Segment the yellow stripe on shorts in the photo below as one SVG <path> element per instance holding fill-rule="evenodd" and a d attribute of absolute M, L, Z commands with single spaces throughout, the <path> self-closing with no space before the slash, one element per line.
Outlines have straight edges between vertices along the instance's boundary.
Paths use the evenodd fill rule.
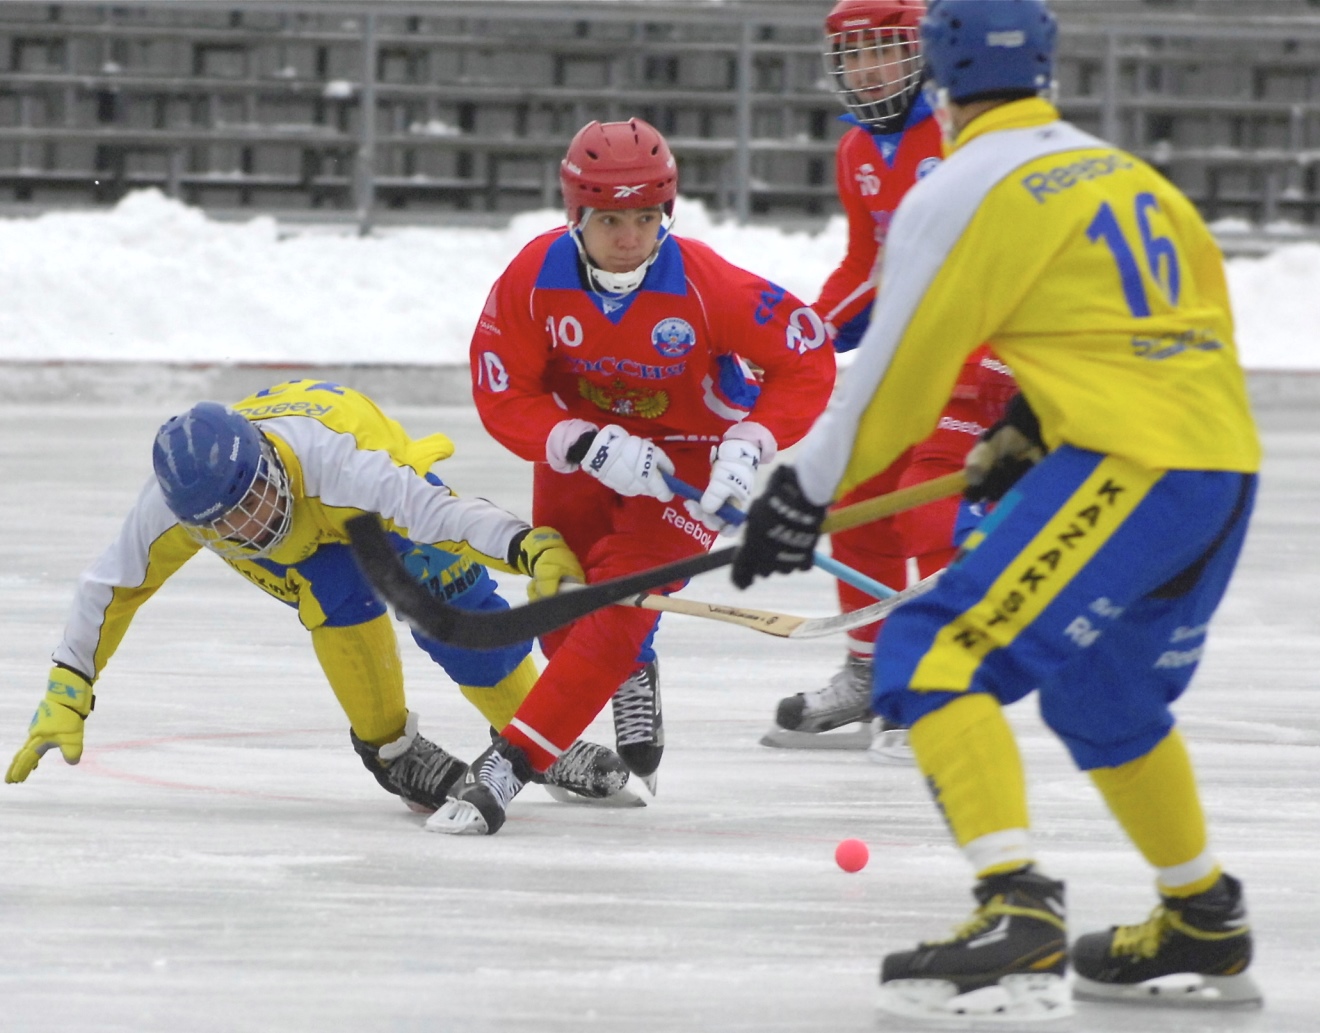
<path fill-rule="evenodd" d="M 942 628 L 914 671 L 910 687 L 915 690 L 966 691 L 982 660 L 993 650 L 1008 646 L 1053 600 L 1100 549 L 1140 503 L 1163 474 L 1116 457 L 1107 457 L 1002 573 L 981 600 Z"/>

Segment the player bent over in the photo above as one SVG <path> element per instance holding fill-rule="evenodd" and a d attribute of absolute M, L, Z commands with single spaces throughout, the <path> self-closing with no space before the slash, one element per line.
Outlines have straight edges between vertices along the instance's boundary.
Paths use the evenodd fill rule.
<path fill-rule="evenodd" d="M 568 226 L 536 237 L 512 262 L 492 289 L 470 347 L 475 401 L 486 430 L 514 453 L 534 463 L 533 519 L 557 527 L 582 561 L 590 583 L 706 552 L 725 525 L 715 514 L 723 503 L 749 500 L 757 468 L 799 437 L 828 402 L 835 368 L 816 314 L 783 289 L 724 261 L 706 245 L 670 234 L 678 171 L 667 143 L 654 126 L 635 120 L 588 124 L 575 135 L 560 166 Z M 455 804 L 430 819 L 447 831 L 494 833 L 504 820 L 504 808 L 529 776 L 550 766 L 613 697 L 618 750 L 634 772 L 653 785 L 661 745 L 651 642 L 658 615 L 644 610 L 608 606 L 540 640 L 549 664 L 492 749 L 474 764 Z M 666 472 L 705 489 L 701 500 L 680 504 L 664 479 Z M 765 371 L 759 384 L 748 375 L 748 362 Z M 627 735 L 630 715 L 642 738 Z"/>
<path fill-rule="evenodd" d="M 922 91 L 924 71 L 918 28 L 925 0 L 838 0 L 825 19 L 824 65 L 831 84 L 848 113 L 841 118 L 852 125 L 839 142 L 835 161 L 837 191 L 848 220 L 848 247 L 840 263 L 827 279 L 813 308 L 821 316 L 837 354 L 854 350 L 870 322 L 878 272 L 894 211 L 907 191 L 939 167 L 943 155 L 942 132 Z M 845 663 L 824 687 L 782 698 L 762 745 L 790 748 L 863 748 L 872 760 L 911 762 L 906 730 L 883 717 L 872 721 L 873 647 L 880 622 L 848 631 Z M 987 348 L 978 348 L 966 360 L 932 434 L 900 455 L 888 468 L 850 490 L 838 503 L 850 505 L 959 470 L 979 434 L 998 420 L 1015 389 L 1011 373 Z M 898 590 L 942 569 L 954 555 L 956 528 L 976 522 L 967 505 L 950 498 L 830 536 L 834 558 Z M 842 612 L 859 610 L 875 601 L 861 590 L 839 580 L 838 597 Z"/>
<path fill-rule="evenodd" d="M 945 165 L 903 199 L 891 230 L 876 313 L 838 400 L 805 438 L 793 467 L 781 467 L 749 511 L 747 537 L 734 562 L 734 581 L 808 566 L 826 504 L 928 434 L 966 355 L 984 341 L 1013 369 L 1023 394 L 967 458 L 973 496 L 1004 496 L 933 590 L 894 612 L 877 639 L 875 709 L 909 727 L 915 759 L 958 843 L 977 873 L 976 911 L 953 935 L 886 956 L 880 972 L 882 1008 L 925 1019 L 1046 1020 L 1069 1013 L 1068 959 L 1077 973 L 1072 994 L 1088 999 L 1210 1005 L 1259 1003 L 1243 888 L 1211 851 L 1194 772 L 1170 707 L 1188 686 L 1243 543 L 1255 495 L 1260 447 L 1237 354 L 1221 252 L 1192 204 L 1160 174 L 1134 157 L 1069 125 L 1040 93 L 1050 85 L 1056 26 L 1043 0 L 933 0 L 920 28 L 932 80 L 945 92 L 954 141 Z M 1042 719 L 1059 736 L 1156 875 L 1159 903 L 1147 921 L 1067 939 L 1063 884 L 1039 869 L 1030 839 L 1024 768 L 1003 708 L 1036 690 Z"/>
<path fill-rule="evenodd" d="M 299 379 L 261 391 L 230 408 L 206 401 L 167 421 L 156 435 L 152 456 L 156 476 L 146 484 L 115 541 L 80 578 L 74 604 L 27 741 L 8 768 L 6 782 L 23 782 L 46 752 L 58 746 L 68 764 L 79 762 L 83 747 L 83 725 L 93 706 L 93 687 L 144 601 L 204 546 L 254 584 L 296 610 L 335 695 L 349 718 L 351 745 L 380 785 L 416 811 L 435 811 L 467 766 L 419 733 L 417 715 L 406 707 L 400 655 L 392 622 L 355 566 L 344 522 L 362 512 L 381 514 L 407 567 L 434 593 L 455 606 L 471 609 L 506 608 L 486 567 L 527 574 L 532 598 L 554 594 L 561 579 L 584 580 L 577 558 L 552 527 L 533 527 L 482 499 L 459 499 L 429 468 L 453 453 L 453 444 L 441 433 L 414 440 L 367 397 L 336 384 Z M 529 643 L 494 651 L 461 650 L 414 635 L 415 640 L 448 674 L 493 727 L 503 727 L 537 680 Z M 546 775 L 547 783 L 589 799 L 624 793 L 629 772 L 610 750 L 590 743 L 576 743 Z"/>

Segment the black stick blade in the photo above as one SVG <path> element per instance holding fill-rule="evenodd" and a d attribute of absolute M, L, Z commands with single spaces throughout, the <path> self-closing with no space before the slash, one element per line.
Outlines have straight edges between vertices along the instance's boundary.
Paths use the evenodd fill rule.
<path fill-rule="evenodd" d="M 731 547 L 695 556 L 608 581 L 597 583 L 504 611 L 473 612 L 451 606 L 430 595 L 406 570 L 377 516 L 364 513 L 345 522 L 354 556 L 364 575 L 381 598 L 422 635 L 446 643 L 473 649 L 494 649 L 535 638 L 621 600 L 731 564 L 736 549 Z"/>

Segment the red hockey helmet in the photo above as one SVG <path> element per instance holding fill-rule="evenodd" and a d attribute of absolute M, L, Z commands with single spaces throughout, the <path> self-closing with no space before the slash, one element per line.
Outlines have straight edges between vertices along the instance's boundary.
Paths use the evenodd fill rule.
<path fill-rule="evenodd" d="M 575 135 L 560 166 L 561 187 L 570 223 L 577 224 L 583 208 L 615 210 L 659 206 L 671 215 L 677 192 L 677 173 L 675 161 L 664 137 L 647 122 L 635 118 L 624 122 L 590 122 Z"/>
<path fill-rule="evenodd" d="M 839 0 L 826 17 L 824 65 L 837 96 L 860 123 L 886 133 L 900 130 L 921 88 L 923 77 L 919 25 L 926 9 L 925 0 Z"/>

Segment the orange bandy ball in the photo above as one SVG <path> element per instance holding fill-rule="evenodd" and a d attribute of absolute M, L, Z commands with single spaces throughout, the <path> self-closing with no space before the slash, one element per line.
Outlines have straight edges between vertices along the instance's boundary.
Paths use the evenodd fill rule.
<path fill-rule="evenodd" d="M 835 859 L 840 868 L 847 872 L 857 872 L 865 867 L 869 859 L 869 849 L 863 841 L 856 839 L 845 839 L 838 844 L 835 851 Z"/>

